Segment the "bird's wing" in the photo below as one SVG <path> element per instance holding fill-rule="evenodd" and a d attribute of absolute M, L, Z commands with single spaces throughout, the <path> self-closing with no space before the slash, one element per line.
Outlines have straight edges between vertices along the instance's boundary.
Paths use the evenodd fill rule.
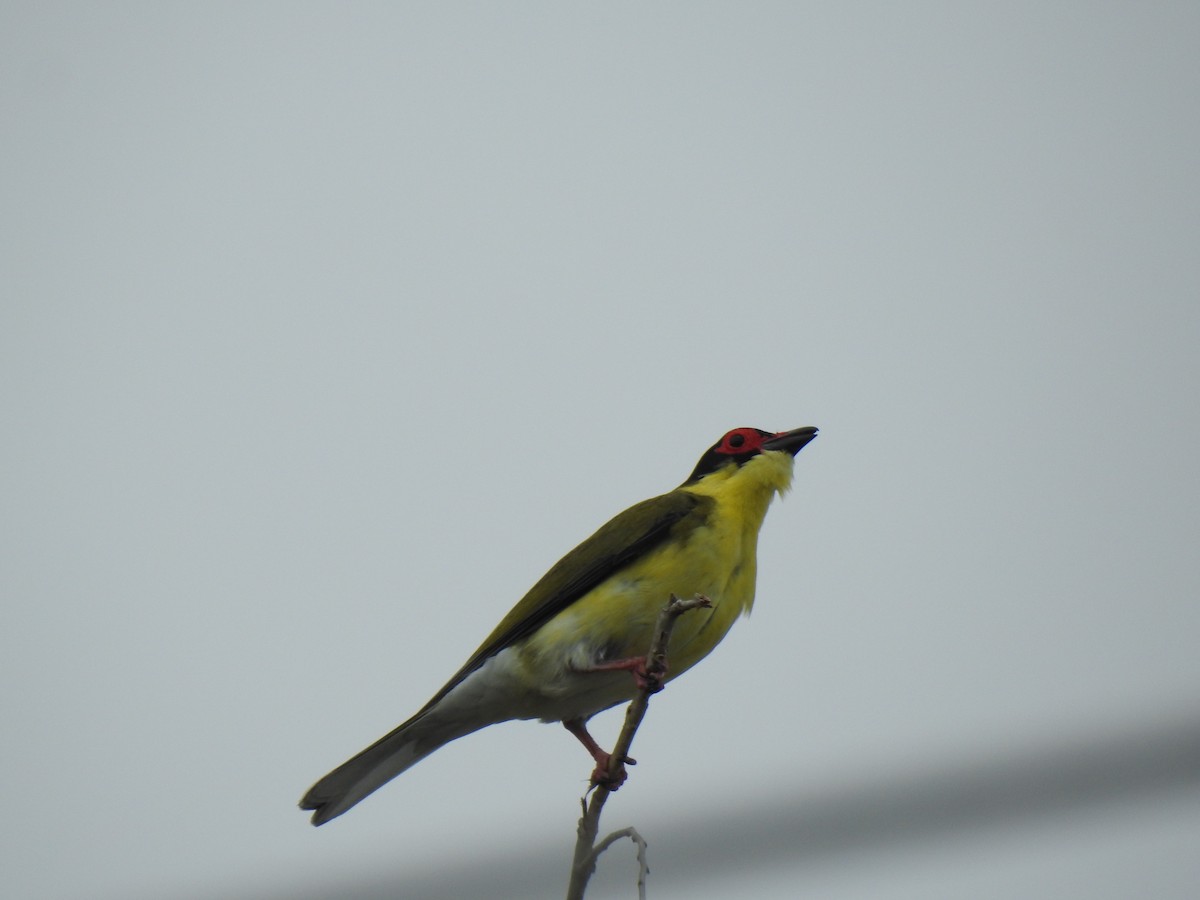
<path fill-rule="evenodd" d="M 641 558 L 662 543 L 673 531 L 690 530 L 703 523 L 713 500 L 680 489 L 634 505 L 616 516 L 561 559 L 522 598 L 463 666 L 414 718 L 419 717 L 492 656 L 533 633 L 542 625 L 612 575 Z"/>
<path fill-rule="evenodd" d="M 301 801 L 301 808 L 314 810 L 313 823 L 318 825 L 342 813 L 438 747 L 464 733 L 455 729 L 455 723 L 434 723 L 431 731 L 422 731 L 425 715 L 458 684 L 498 652 L 527 636 L 607 578 L 645 555 L 671 536 L 681 537 L 705 521 L 714 500 L 679 489 L 636 505 L 615 517 L 551 568 L 519 602 L 465 664 L 428 704 L 407 721 L 318 781 Z"/>

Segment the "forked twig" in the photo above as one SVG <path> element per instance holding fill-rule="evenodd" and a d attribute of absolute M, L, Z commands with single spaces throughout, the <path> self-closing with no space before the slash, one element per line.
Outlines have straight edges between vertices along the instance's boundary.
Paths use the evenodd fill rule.
<path fill-rule="evenodd" d="M 648 872 L 645 854 L 646 843 L 634 829 L 628 828 L 611 834 L 597 845 L 600 814 L 611 791 L 609 784 L 620 784 L 617 776 L 628 755 L 635 734 L 647 710 L 650 695 L 660 689 L 667 670 L 667 649 L 671 632 L 678 617 L 689 610 L 712 606 L 711 599 L 699 594 L 687 601 L 673 595 L 658 617 L 653 640 L 647 656 L 644 686 L 640 688 L 627 709 L 625 721 L 609 760 L 607 781 L 596 785 L 590 801 L 582 800 L 583 812 L 577 828 L 577 836 L 566 900 L 582 900 L 589 880 L 595 870 L 599 854 L 621 837 L 630 837 L 638 846 L 639 872 L 639 898 L 645 898 L 645 877 Z"/>
<path fill-rule="evenodd" d="M 596 845 L 592 853 L 592 863 L 594 867 L 600 855 L 612 844 L 621 839 L 627 837 L 633 841 L 637 848 L 636 854 L 639 868 L 637 883 L 639 900 L 646 900 L 646 877 L 649 873 L 646 851 L 647 843 L 634 827 L 628 827 L 611 833 Z"/>

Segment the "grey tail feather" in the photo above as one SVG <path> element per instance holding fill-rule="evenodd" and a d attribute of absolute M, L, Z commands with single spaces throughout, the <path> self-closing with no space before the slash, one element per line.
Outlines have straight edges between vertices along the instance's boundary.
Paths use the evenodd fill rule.
<path fill-rule="evenodd" d="M 313 811 L 312 824 L 318 826 L 342 814 L 388 782 L 449 741 L 475 729 L 448 729 L 444 724 L 440 727 L 422 715 L 403 724 L 320 779 L 305 795 L 300 803 L 300 808 Z"/>

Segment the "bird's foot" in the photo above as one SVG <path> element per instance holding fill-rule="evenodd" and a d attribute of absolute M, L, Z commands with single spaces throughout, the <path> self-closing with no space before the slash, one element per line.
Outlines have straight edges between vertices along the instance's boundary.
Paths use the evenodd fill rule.
<path fill-rule="evenodd" d="M 583 719 L 574 719 L 563 722 L 564 726 L 582 743 L 594 760 L 596 765 L 589 779 L 591 788 L 604 786 L 608 791 L 616 791 L 627 779 L 626 765 L 637 765 L 636 760 L 626 755 L 612 772 L 613 755 L 599 746 L 587 730 Z"/>
<path fill-rule="evenodd" d="M 666 664 L 654 665 L 653 661 L 645 657 L 634 657 L 598 663 L 584 670 L 590 672 L 627 671 L 631 674 L 638 689 L 652 694 L 661 691 L 664 685 L 666 674 Z"/>
<path fill-rule="evenodd" d="M 602 787 L 611 792 L 618 790 L 627 779 L 626 765 L 636 765 L 636 760 L 630 757 L 625 757 L 621 763 L 616 766 L 615 771 L 612 767 L 612 755 L 603 751 L 596 759 L 597 764 L 590 776 L 590 784 L 592 788 Z"/>

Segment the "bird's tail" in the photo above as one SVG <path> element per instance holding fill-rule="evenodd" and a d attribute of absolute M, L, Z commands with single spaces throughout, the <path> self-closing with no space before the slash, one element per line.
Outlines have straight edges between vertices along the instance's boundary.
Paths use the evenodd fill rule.
<path fill-rule="evenodd" d="M 300 809 L 313 810 L 312 824 L 318 826 L 342 814 L 388 782 L 448 742 L 476 730 L 485 723 L 441 722 L 436 715 L 418 714 L 320 779 L 305 795 L 300 803 Z"/>

